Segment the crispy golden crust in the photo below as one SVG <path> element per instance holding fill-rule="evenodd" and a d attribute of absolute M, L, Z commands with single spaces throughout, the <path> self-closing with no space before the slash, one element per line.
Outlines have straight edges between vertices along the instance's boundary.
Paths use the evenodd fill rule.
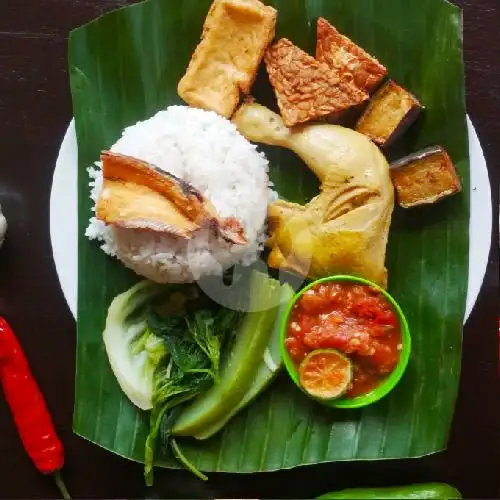
<path fill-rule="evenodd" d="M 321 118 L 346 109 L 361 103 L 369 98 L 367 93 L 355 87 L 351 82 L 347 82 L 340 78 L 337 72 L 333 71 L 325 64 L 319 62 L 296 46 L 287 39 L 281 39 L 268 49 L 265 56 L 265 61 L 270 80 L 274 88 L 281 113 L 286 126 L 291 127 L 297 124 Z"/>
<path fill-rule="evenodd" d="M 398 203 L 404 208 L 408 208 L 435 203 L 449 196 L 461 192 L 462 186 L 454 165 L 446 150 L 440 146 L 427 149 L 411 155 L 391 165 L 391 177 L 397 193 Z"/>
<path fill-rule="evenodd" d="M 390 79 L 389 81 L 380 88 L 374 96 L 356 125 L 355 130 L 369 137 L 376 143 L 381 146 L 388 146 L 404 133 L 413 123 L 418 117 L 423 107 L 417 98 L 411 93 Z"/>
<path fill-rule="evenodd" d="M 119 180 L 145 186 L 157 192 L 174 204 L 176 208 L 188 218 L 197 224 L 202 224 L 207 215 L 206 206 L 207 202 L 201 193 L 191 185 L 166 172 L 159 170 L 152 165 L 136 158 L 107 151 L 103 151 L 101 156 L 103 175 L 105 179 Z"/>
<path fill-rule="evenodd" d="M 231 117 L 240 101 L 240 93 L 248 94 L 255 79 L 259 65 L 266 49 L 274 37 L 277 14 L 275 9 L 267 6 L 258 0 L 214 0 L 204 24 L 202 38 L 192 57 L 186 73 L 179 83 L 178 92 L 181 98 L 191 106 L 214 111 L 227 118 Z"/>
<path fill-rule="evenodd" d="M 387 74 L 387 70 L 379 61 L 364 50 L 347 37 L 343 35 L 325 19 L 320 17 L 317 23 L 317 39 L 316 56 L 317 60 L 326 63 L 329 67 L 338 71 L 342 78 L 353 82 L 359 88 L 368 92 L 373 91 L 380 83 Z"/>

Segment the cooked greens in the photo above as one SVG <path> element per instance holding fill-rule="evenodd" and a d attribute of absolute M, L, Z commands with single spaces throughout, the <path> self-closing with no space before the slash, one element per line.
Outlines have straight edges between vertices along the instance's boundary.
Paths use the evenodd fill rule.
<path fill-rule="evenodd" d="M 184 316 L 163 317 L 150 309 L 147 316 L 147 331 L 154 335 L 164 346 L 165 357 L 160 358 L 154 374 L 154 385 L 152 399 L 153 407 L 150 418 L 150 430 L 145 447 L 145 475 L 147 484 L 152 485 L 152 474 L 156 444 L 159 431 L 163 426 L 163 440 L 168 442 L 170 434 L 170 425 L 173 420 L 169 419 L 171 410 L 202 393 L 219 380 L 219 364 L 221 347 L 239 320 L 239 313 L 222 308 L 216 309 L 193 310 Z M 178 451 L 175 455 L 182 456 Z M 188 467 L 195 472 L 194 467 Z"/>
<path fill-rule="evenodd" d="M 123 391 L 134 404 L 144 410 L 152 409 L 152 397 L 154 372 L 156 367 L 166 354 L 166 346 L 147 328 L 146 313 L 152 304 L 160 303 L 177 290 L 178 286 L 161 286 L 148 281 L 142 281 L 127 291 L 117 296 L 112 302 L 109 308 L 103 338 L 110 365 Z"/>
<path fill-rule="evenodd" d="M 195 397 L 213 384 L 213 379 L 208 370 L 202 368 L 208 365 L 199 357 L 193 354 L 194 350 L 185 355 L 184 361 L 187 372 L 176 365 L 172 357 L 167 364 L 157 369 L 155 376 L 155 383 L 153 395 L 153 407 L 150 417 L 150 431 L 145 444 L 145 477 L 147 485 L 151 486 L 153 482 L 153 474 L 154 458 L 157 442 L 158 433 L 163 425 L 162 437 L 167 445 L 170 436 L 169 425 L 162 424 L 171 421 L 169 411 L 181 404 Z"/>
<path fill-rule="evenodd" d="M 220 376 L 220 365 L 221 349 L 228 337 L 235 322 L 239 318 L 239 313 L 226 309 L 222 309 L 214 315 L 207 310 L 196 311 L 192 316 L 185 319 L 192 337 L 201 351 L 205 353 L 211 364 L 211 372 L 216 383 L 218 383 Z"/>
<path fill-rule="evenodd" d="M 193 294 L 193 287 L 155 285 L 149 282 L 142 282 L 114 299 L 108 313 L 107 327 L 104 333 L 108 357 L 122 388 L 133 403 L 145 410 L 151 410 L 149 434 L 146 439 L 144 456 L 146 484 L 152 485 L 155 454 L 159 436 L 164 449 L 170 449 L 179 461 L 200 478 L 205 478 L 183 454 L 180 445 L 172 436 L 194 436 L 200 439 L 206 439 L 222 429 L 227 422 L 267 387 L 282 365 L 279 349 L 279 328 L 284 308 L 293 295 L 293 289 L 260 272 L 250 271 L 247 294 L 233 303 L 248 313 L 225 308 L 215 303 L 198 290 Z M 193 399 L 192 405 L 183 406 Z"/>
<path fill-rule="evenodd" d="M 273 330 L 270 334 L 269 342 L 255 374 L 254 373 L 252 384 L 237 405 L 227 409 L 227 413 L 220 419 L 208 426 L 202 431 L 198 431 L 195 437 L 200 440 L 208 439 L 213 436 L 218 432 L 238 413 L 254 400 L 258 395 L 264 391 L 275 378 L 282 368 L 284 363 L 280 351 L 280 328 L 289 302 L 293 297 L 294 293 L 293 289 L 290 285 L 286 284 L 281 286 L 281 302 Z"/>
<path fill-rule="evenodd" d="M 293 296 L 293 289 L 288 285 L 280 286 L 278 282 L 258 273 L 254 273 L 251 286 L 252 294 L 250 310 L 255 312 L 247 313 L 239 329 L 233 346 L 228 355 L 222 371 L 221 381 L 190 404 L 181 414 L 174 425 L 172 433 L 179 436 L 191 436 L 201 439 L 206 439 L 214 434 L 224 426 L 230 418 L 262 391 L 272 379 L 281 365 L 281 359 L 276 351 L 279 351 L 279 328 L 281 324 L 280 304 L 282 313 L 285 305 Z M 274 351 L 274 358 L 279 360 L 274 370 L 266 365 L 265 355 L 270 346 Z M 262 310 L 263 304 L 269 304 L 269 308 Z"/>

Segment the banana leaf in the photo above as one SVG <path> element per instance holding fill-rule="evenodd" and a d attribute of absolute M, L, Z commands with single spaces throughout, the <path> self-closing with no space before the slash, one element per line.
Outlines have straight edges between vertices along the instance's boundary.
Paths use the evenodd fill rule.
<path fill-rule="evenodd" d="M 316 17 L 322 15 L 387 65 L 393 78 L 418 95 L 427 108 L 424 115 L 399 143 L 394 155 L 406 154 L 436 143 L 444 146 L 455 161 L 465 192 L 432 207 L 413 211 L 396 210 L 390 236 L 387 264 L 390 278 L 389 289 L 405 310 L 412 332 L 414 348 L 409 367 L 397 389 L 379 403 L 360 410 L 332 410 L 309 401 L 283 374 L 264 394 L 228 424 L 222 432 L 206 442 L 182 441 L 185 456 L 203 471 L 249 472 L 266 471 L 317 463 L 347 460 L 419 457 L 445 449 L 459 385 L 462 326 L 464 315 L 468 270 L 469 176 L 460 9 L 442 0 L 268 0 L 279 9 L 278 36 L 285 36 L 314 55 Z M 181 102 L 176 93 L 177 82 L 183 74 L 199 38 L 210 1 L 150 0 L 110 13 L 72 32 L 69 43 L 69 67 L 79 152 L 79 259 L 77 364 L 74 427 L 75 433 L 127 459 L 142 461 L 149 417 L 135 408 L 121 392 L 109 366 L 101 338 L 107 309 L 113 297 L 139 279 L 83 236 L 90 213 L 87 168 L 99 157 L 100 151 L 114 144 L 124 127 L 148 117 L 164 107 Z M 293 154 L 276 148 L 264 148 L 271 163 L 271 176 L 281 196 L 302 203 L 314 195 L 318 185 L 311 174 Z M 264 78 L 260 78 L 255 92 L 260 101 L 272 103 L 271 90 Z M 169 454 L 158 454 L 159 466 L 179 467 Z"/>

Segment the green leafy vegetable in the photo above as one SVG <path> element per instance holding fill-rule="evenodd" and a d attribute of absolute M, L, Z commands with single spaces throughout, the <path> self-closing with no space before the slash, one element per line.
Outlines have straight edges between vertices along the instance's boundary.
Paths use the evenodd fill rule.
<path fill-rule="evenodd" d="M 152 392 L 150 398 L 150 426 L 144 449 L 145 477 L 147 485 L 152 485 L 154 461 L 159 434 L 162 437 L 163 451 L 170 445 L 174 454 L 185 466 L 199 477 L 204 477 L 184 455 L 172 437 L 174 433 L 190 435 L 182 430 L 190 420 L 198 432 L 192 435 L 216 433 L 231 418 L 263 390 L 281 366 L 279 351 L 279 328 L 284 307 L 294 294 L 290 285 L 280 286 L 279 282 L 260 272 L 250 271 L 249 293 L 250 299 L 248 305 L 251 312 L 246 314 L 240 328 L 235 332 L 242 313 L 224 308 L 204 300 L 182 300 L 184 315 L 165 315 L 158 313 L 172 302 L 172 297 L 164 294 L 165 289 L 144 282 L 117 297 L 112 303 L 108 317 L 113 327 L 114 343 L 107 344 L 110 360 L 116 358 L 115 348 L 121 353 L 128 350 L 133 357 L 141 360 L 142 368 L 134 371 L 134 377 L 146 376 Z M 222 380 L 219 374 L 223 346 L 227 347 Z M 198 397 L 202 398 L 187 411 L 183 412 L 182 405 Z M 159 307 L 156 298 L 161 295 L 162 299 Z M 185 423 L 177 426 L 179 419 Z M 200 302 L 204 307 L 199 310 Z"/>
<path fill-rule="evenodd" d="M 150 311 L 147 319 L 149 328 L 155 335 L 163 340 L 175 364 L 185 372 L 200 373 L 209 373 L 216 382 L 219 378 L 220 360 L 221 350 L 240 315 L 238 312 L 219 307 L 217 311 L 211 309 L 194 310 L 181 317 L 172 317 L 166 320 L 153 311 Z"/>
<path fill-rule="evenodd" d="M 161 428 L 162 435 L 165 440 L 164 445 L 166 447 L 170 438 L 169 426 L 163 421 L 168 420 L 171 426 L 173 422 L 169 417 L 168 411 L 188 401 L 209 388 L 214 379 L 208 370 L 196 369 L 208 364 L 206 360 L 188 353 L 183 362 L 188 371 L 184 371 L 176 365 L 172 358 L 168 365 L 158 369 L 155 375 L 155 387 L 153 395 L 153 402 L 154 406 L 150 416 L 150 431 L 145 443 L 145 479 L 148 486 L 153 485 L 153 476 L 154 456 L 157 444 L 157 438 Z"/>
<path fill-rule="evenodd" d="M 152 484 L 152 474 L 157 437 L 162 427 L 164 437 L 168 442 L 169 428 L 174 421 L 170 416 L 179 414 L 170 411 L 209 388 L 216 376 L 212 361 L 204 349 L 210 341 L 212 350 L 211 355 L 218 365 L 219 353 L 214 352 L 220 344 L 220 336 L 225 336 L 230 329 L 232 320 L 236 319 L 235 315 L 224 310 L 196 312 L 192 313 L 193 321 L 177 316 L 162 317 L 155 310 L 155 306 L 168 307 L 173 293 L 179 290 L 178 286 L 160 286 L 147 281 L 143 281 L 115 298 L 110 306 L 103 336 L 110 363 L 122 388 L 132 402 L 143 409 L 151 409 L 149 434 L 145 443 L 145 475 L 147 484 Z M 220 324 L 224 326 L 224 330 L 213 330 Z M 191 324 L 201 331 L 192 332 Z"/>
<path fill-rule="evenodd" d="M 191 332 L 188 329 L 188 322 L 183 318 L 168 318 L 162 321 L 156 313 L 151 312 L 148 318 L 148 326 L 165 344 L 169 352 L 174 366 L 179 368 L 184 374 L 197 373 L 205 373 L 210 374 L 213 378 L 213 372 L 208 358 L 191 336 Z"/>
<path fill-rule="evenodd" d="M 218 432 L 236 415 L 249 404 L 253 402 L 257 396 L 263 392 L 275 378 L 283 366 L 283 362 L 280 351 L 280 329 L 284 315 L 290 301 L 294 295 L 294 291 L 290 285 L 286 284 L 281 287 L 280 298 L 281 301 L 274 324 L 274 328 L 269 331 L 270 336 L 265 350 L 261 355 L 260 360 L 255 372 L 251 377 L 252 381 L 250 386 L 242 396 L 240 400 L 232 405 L 228 405 L 226 412 L 212 422 L 201 430 L 196 431 L 194 437 L 201 440 L 210 438 Z M 200 396 L 201 400 L 205 396 Z"/>
<path fill-rule="evenodd" d="M 147 485 L 152 485 L 154 460 L 158 434 L 161 429 L 165 447 L 170 439 L 170 429 L 175 420 L 170 418 L 171 410 L 203 393 L 219 380 L 219 362 L 222 345 L 240 317 L 238 313 L 223 308 L 188 311 L 184 317 L 162 317 L 151 309 L 147 317 L 147 332 L 151 332 L 154 338 L 159 339 L 164 345 L 164 352 L 168 352 L 169 356 L 160 358 L 161 364 L 156 367 L 152 399 L 153 407 L 150 418 L 150 432 L 145 443 L 145 476 Z M 188 463 L 184 456 L 180 452 L 179 447 L 175 443 L 175 455 L 181 457 L 183 465 Z M 194 466 L 189 464 L 188 468 L 200 475 Z"/>
<path fill-rule="evenodd" d="M 207 310 L 196 311 L 192 317 L 187 316 L 186 320 L 190 334 L 193 339 L 199 347 L 206 355 L 210 361 L 215 382 L 218 383 L 220 378 L 220 359 L 223 346 L 236 322 L 240 316 L 238 312 L 221 308 L 218 313 L 214 316 Z"/>
<path fill-rule="evenodd" d="M 280 302 L 280 283 L 259 272 L 255 272 L 252 276 L 251 285 L 251 293 L 250 312 L 246 314 L 237 335 L 233 346 L 226 361 L 220 383 L 212 388 L 195 401 L 182 413 L 175 423 L 172 431 L 175 436 L 195 436 L 225 419 L 240 402 L 251 388 L 260 365 L 264 359 L 264 354 L 270 341 L 276 321 Z"/>

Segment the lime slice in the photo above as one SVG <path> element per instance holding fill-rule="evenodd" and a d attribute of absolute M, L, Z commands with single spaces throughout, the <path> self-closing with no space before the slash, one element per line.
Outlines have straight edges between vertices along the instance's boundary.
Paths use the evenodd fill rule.
<path fill-rule="evenodd" d="M 352 363 L 350 359 L 340 352 L 333 349 L 322 349 L 311 352 L 303 361 L 299 367 L 299 377 L 302 388 L 311 396 L 317 399 L 325 400 L 329 400 L 337 398 L 345 394 L 351 383 L 353 375 Z"/>

